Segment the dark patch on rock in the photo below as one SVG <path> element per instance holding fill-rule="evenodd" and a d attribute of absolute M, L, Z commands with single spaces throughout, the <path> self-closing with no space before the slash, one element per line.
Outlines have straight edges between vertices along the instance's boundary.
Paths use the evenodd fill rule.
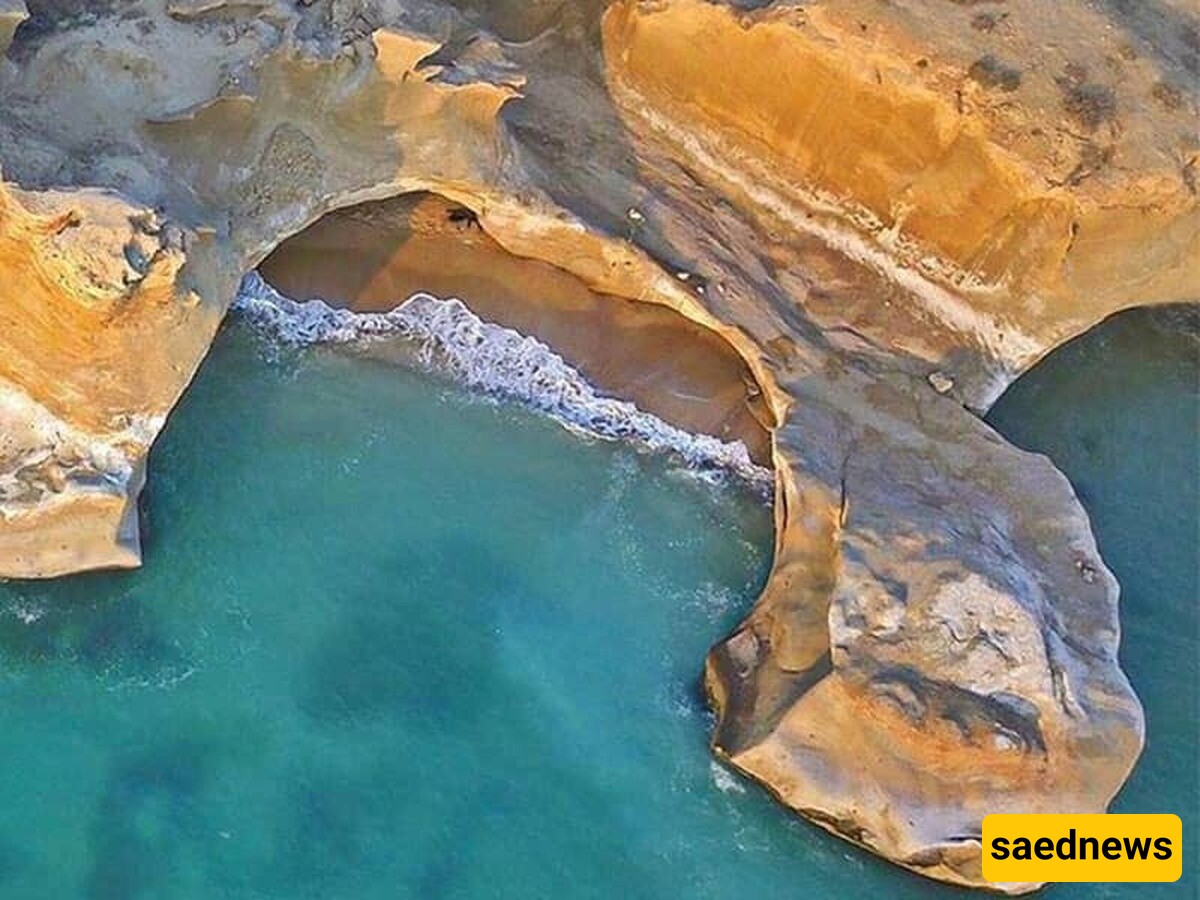
<path fill-rule="evenodd" d="M 1111 87 L 1092 82 L 1067 87 L 1064 91 L 1063 104 L 1065 112 L 1085 130 L 1093 131 L 1116 118 L 1117 108 L 1117 99 Z"/>
<path fill-rule="evenodd" d="M 1081 183 L 1087 178 L 1098 173 L 1106 168 L 1113 162 L 1114 148 L 1110 146 L 1103 147 L 1091 142 L 1086 142 L 1080 150 L 1080 158 L 1076 165 L 1061 183 L 1074 187 Z M 1072 236 L 1077 232 L 1077 226 L 1072 225 Z"/>
<path fill-rule="evenodd" d="M 989 54 L 981 58 L 972 64 L 968 71 L 969 77 L 986 88 L 1010 92 L 1019 88 L 1021 83 L 1021 74 L 1019 70 L 1002 62 L 994 56 Z"/>
<path fill-rule="evenodd" d="M 991 32 L 1007 17 L 1007 13 L 1001 13 L 999 14 L 987 12 L 975 14 L 971 20 L 971 26 L 976 30 L 984 32 Z"/>
<path fill-rule="evenodd" d="M 1180 109 L 1184 103 L 1184 94 L 1179 88 L 1165 81 L 1159 81 L 1152 87 L 1152 96 L 1164 107 L 1173 111 Z"/>

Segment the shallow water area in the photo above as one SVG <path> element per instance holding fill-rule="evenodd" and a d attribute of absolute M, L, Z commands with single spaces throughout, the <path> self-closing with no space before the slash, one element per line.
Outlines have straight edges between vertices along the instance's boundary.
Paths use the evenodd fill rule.
<path fill-rule="evenodd" d="M 149 540 L 142 570 L 0 585 L 0 718 L 9 726 L 0 753 L 0 898 L 426 897 L 540 897 L 792 896 L 798 880 L 831 876 L 849 890 L 856 872 L 879 866 L 779 811 L 761 792 L 713 765 L 706 744 L 709 722 L 698 684 L 704 652 L 748 609 L 770 565 L 771 509 L 753 492 L 695 478 L 671 458 L 571 434 L 543 415 L 467 393 L 444 379 L 332 349 L 279 347 L 237 322 L 227 326 L 153 453 L 146 507 Z"/>
<path fill-rule="evenodd" d="M 704 653 L 748 611 L 770 564 L 771 511 L 751 489 L 699 479 L 675 458 L 569 432 L 543 414 L 472 393 L 408 365 L 396 344 L 379 359 L 357 350 L 281 347 L 234 319 L 224 330 L 152 455 L 144 568 L 43 583 L 0 582 L 0 720 L 8 725 L 0 754 L 0 898 L 511 898 L 980 897 L 928 882 L 856 850 L 780 809 L 760 789 L 713 763 L 706 744 L 711 723 L 698 686 Z M 1111 380 L 1118 411 L 1058 396 L 1062 386 L 1028 392 L 1042 368 L 1004 398 L 993 419 L 1015 439 L 1032 447 L 1059 423 L 1103 465 L 1092 475 L 1061 459 L 1093 514 L 1103 550 L 1123 583 L 1124 661 L 1149 713 L 1150 747 L 1117 809 L 1174 812 L 1195 795 L 1193 694 L 1181 689 L 1196 678 L 1195 590 L 1188 605 L 1187 515 L 1165 530 L 1150 514 L 1169 496 L 1196 489 L 1177 450 L 1180 379 L 1132 375 L 1164 354 L 1140 350 L 1113 363 L 1104 350 L 1091 364 L 1128 367 Z M 1178 886 L 1068 886 L 1051 888 L 1054 897 L 1139 897 Z M 1130 459 L 1157 459 L 1132 487 L 1106 507 L 1104 499 Z M 1159 548 L 1168 565 L 1145 582 L 1139 539 Z M 1140 422 L 1154 400 L 1155 431 L 1125 434 L 1109 420 Z M 1062 417 L 1064 407 L 1105 416 L 1101 424 Z M 1121 449 L 1147 440 L 1155 455 L 1140 458 Z M 1095 369 L 1081 382 L 1099 391 Z"/>
<path fill-rule="evenodd" d="M 396 362 L 416 362 L 426 371 L 440 373 L 484 396 L 517 401 L 581 435 L 628 442 L 648 451 L 672 454 L 691 470 L 717 480 L 736 477 L 769 499 L 774 489 L 773 471 L 755 464 L 743 443 L 685 431 L 625 400 L 600 392 L 582 373 L 542 341 L 482 318 L 459 299 L 418 292 L 383 312 L 357 312 L 316 299 L 300 303 L 278 292 L 254 271 L 244 278 L 233 309 L 272 339 L 289 346 L 335 345 Z"/>

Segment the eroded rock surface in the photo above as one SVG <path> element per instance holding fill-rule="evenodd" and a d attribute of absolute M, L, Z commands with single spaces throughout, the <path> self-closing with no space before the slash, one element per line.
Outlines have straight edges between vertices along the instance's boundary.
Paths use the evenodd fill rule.
<path fill-rule="evenodd" d="M 645 411 L 687 431 L 743 443 L 756 464 L 771 466 L 770 415 L 747 363 L 721 336 L 665 306 L 596 293 L 577 277 L 552 264 L 511 255 L 455 206 L 433 194 L 411 194 L 333 212 L 277 247 L 258 268 L 265 278 L 288 297 L 299 300 L 320 299 L 361 312 L 384 312 L 418 291 L 462 299 L 479 317 L 546 342 L 606 395 L 627 399 Z"/>
<path fill-rule="evenodd" d="M 749 619 L 709 655 L 706 683 L 719 715 L 714 748 L 812 821 L 920 873 L 980 887 L 980 820 L 988 811 L 1102 811 L 1132 768 L 1144 738 L 1141 709 L 1118 665 L 1117 586 L 1099 556 L 1072 488 L 1047 460 L 1007 445 L 976 417 L 1013 377 L 1057 344 L 1126 305 L 1192 299 L 1197 281 L 1196 116 L 1197 23 L 1184 4 L 1058 4 L 1053 18 L 1034 0 L 989 4 L 851 1 L 738 5 L 697 0 L 457 3 L 418 0 L 38 2 L 0 4 L 0 271 L 0 577 L 37 577 L 138 562 L 136 502 L 149 446 L 200 361 L 243 273 L 329 211 L 421 190 L 473 212 L 492 252 L 554 266 L 593 296 L 667 306 L 719 336 L 741 356 L 755 383 L 713 420 L 768 426 L 777 478 L 775 570 Z"/>

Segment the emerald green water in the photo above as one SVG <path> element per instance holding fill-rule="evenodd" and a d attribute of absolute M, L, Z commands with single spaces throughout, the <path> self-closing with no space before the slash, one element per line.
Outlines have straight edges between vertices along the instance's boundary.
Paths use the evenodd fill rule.
<path fill-rule="evenodd" d="M 146 565 L 137 571 L 0 587 L 0 896 L 5 900 L 163 898 L 865 898 L 966 897 L 875 860 L 786 814 L 755 788 L 713 768 L 705 743 L 710 725 L 697 682 L 704 651 L 745 613 L 770 565 L 770 511 L 748 492 L 701 483 L 668 462 L 613 443 L 584 441 L 518 406 L 482 401 L 429 376 L 323 349 L 278 352 L 237 324 L 225 330 L 152 455 Z M 1083 476 L 1106 556 L 1125 584 L 1126 664 L 1150 714 L 1150 750 L 1120 803 L 1130 811 L 1177 811 L 1195 800 L 1196 575 L 1185 571 L 1196 519 L 1163 510 L 1185 505 L 1184 461 L 1163 448 L 1181 432 L 1178 423 L 1149 437 L 1102 424 L 1089 443 L 1101 469 Z M 1131 457 L 1129 441 L 1154 441 L 1138 478 L 1157 484 L 1168 458 L 1178 463 L 1166 502 L 1111 482 Z M 999 426 L 1026 443 L 1047 389 L 1016 405 L 1011 393 L 996 411 Z M 1056 896 L 1142 896 L 1141 892 L 1078 886 L 1053 889 Z M 1108 402 L 1138 397 L 1135 420 L 1154 402 L 1131 385 Z M 1176 391 L 1159 376 L 1150 387 Z"/>

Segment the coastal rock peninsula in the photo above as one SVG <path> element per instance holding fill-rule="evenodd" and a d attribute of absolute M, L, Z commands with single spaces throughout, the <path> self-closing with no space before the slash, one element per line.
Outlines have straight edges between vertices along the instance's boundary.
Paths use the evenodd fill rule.
<path fill-rule="evenodd" d="M 105 0 L 0 0 L 0 578 L 39 578 L 140 563 L 138 507 L 150 446 L 202 359 L 245 274 L 257 268 L 291 295 L 377 311 L 420 289 L 456 296 L 547 342 L 596 383 L 678 426 L 738 441 L 775 472 L 776 559 L 764 592 L 744 623 L 709 653 L 704 678 L 717 718 L 713 751 L 812 822 L 898 864 L 935 879 L 1020 893 L 1038 886 L 982 881 L 980 823 L 988 812 L 1103 812 L 1134 766 L 1145 737 L 1141 707 L 1119 665 L 1118 586 L 1099 555 L 1083 507 L 1051 461 L 1009 445 L 979 418 L 1012 380 L 1055 347 L 1124 307 L 1194 300 L 1200 274 L 1196 123 L 1200 27 L 1185 3 L 1059 2 L 1052 17 L 1038 0 L 835 0 L 765 3 L 698 0 Z"/>

